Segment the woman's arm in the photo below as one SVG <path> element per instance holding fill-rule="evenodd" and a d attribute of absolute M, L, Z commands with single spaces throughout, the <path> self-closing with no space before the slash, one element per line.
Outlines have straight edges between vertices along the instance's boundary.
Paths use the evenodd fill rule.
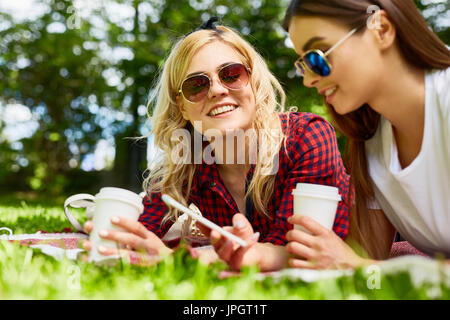
<path fill-rule="evenodd" d="M 272 271 L 280 269 L 287 266 L 288 254 L 284 246 L 277 245 L 270 243 L 264 243 L 258 242 L 259 233 L 254 233 L 253 229 L 250 223 L 244 215 L 238 213 L 233 216 L 233 226 L 224 227 L 224 229 L 240 237 L 246 241 L 248 245 L 245 247 L 241 247 L 224 237 L 216 231 L 207 228 L 200 224 L 197 225 L 203 233 L 211 238 L 211 242 L 218 257 L 227 263 L 232 270 L 240 270 L 243 266 L 258 265 L 261 271 Z"/>
<path fill-rule="evenodd" d="M 121 245 L 121 249 L 103 246 L 98 248 L 100 254 L 107 256 L 119 254 L 120 256 L 130 258 L 134 256 L 138 257 L 141 264 L 146 265 L 150 265 L 161 260 L 159 259 L 165 255 L 170 254 L 174 251 L 166 246 L 161 239 L 152 232 L 146 229 L 140 222 L 121 217 L 112 217 L 111 222 L 116 226 L 121 227 L 124 231 L 112 230 L 100 230 L 99 235 L 105 239 L 114 241 Z M 84 226 L 84 228 L 89 235 L 94 226 L 92 221 L 87 221 Z M 89 240 L 85 240 L 84 246 L 87 251 L 90 251 L 92 246 Z"/>
<path fill-rule="evenodd" d="M 144 197 L 143 201 L 144 207 L 144 211 L 140 216 L 138 220 L 146 228 L 160 238 L 163 238 L 172 225 L 172 221 L 166 221 L 166 223 L 162 223 L 164 217 L 169 210 L 167 206 L 161 198 L 162 194 L 159 192 L 157 193 L 153 193 Z"/>
<path fill-rule="evenodd" d="M 289 254 L 284 246 L 275 245 L 271 243 L 257 243 L 255 251 L 257 251 L 256 256 L 262 257 L 258 263 L 261 271 L 272 271 L 279 270 L 283 268 L 288 267 L 288 262 Z"/>
<path fill-rule="evenodd" d="M 326 120 L 316 115 L 308 114 L 291 114 L 286 140 L 286 148 L 287 158 L 283 149 L 280 153 L 281 170 L 285 171 L 282 176 L 278 177 L 282 184 L 274 189 L 274 196 L 280 199 L 278 208 L 273 212 L 269 231 L 265 238 L 263 243 L 258 243 L 254 252 L 261 269 L 274 270 L 282 268 L 288 265 L 289 253 L 284 246 L 287 242 L 286 235 L 293 226 L 286 222 L 293 212 L 293 200 L 292 191 L 298 183 L 313 183 L 334 186 L 338 187 L 343 200 L 339 203 L 333 228 L 330 232 L 338 238 L 347 238 L 352 199 L 350 183 L 341 159 L 334 130 Z M 260 252 L 262 259 L 257 259 Z"/>
<path fill-rule="evenodd" d="M 350 232 L 349 236 L 345 242 L 334 234 L 333 232 L 325 228 L 311 218 L 297 215 L 291 217 L 289 221 L 294 224 L 301 225 L 313 233 L 311 235 L 299 230 L 293 230 L 288 233 L 287 237 L 290 242 L 287 247 L 287 251 L 294 256 L 288 261 L 291 267 L 319 269 L 327 269 L 331 268 L 336 269 L 352 268 L 374 264 L 381 262 L 382 260 L 375 260 L 372 258 L 363 257 L 355 252 L 353 246 L 357 250 L 361 243 L 365 243 L 372 246 L 372 250 L 376 250 L 383 259 L 388 259 L 396 229 L 394 229 L 392 225 L 381 210 L 370 210 L 365 218 L 370 220 L 372 229 L 367 233 L 355 228 L 350 225 Z"/>

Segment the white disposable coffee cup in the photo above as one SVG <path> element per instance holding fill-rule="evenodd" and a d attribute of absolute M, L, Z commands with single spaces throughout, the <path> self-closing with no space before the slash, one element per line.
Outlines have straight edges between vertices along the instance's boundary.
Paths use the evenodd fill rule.
<path fill-rule="evenodd" d="M 341 201 L 341 197 L 339 194 L 339 189 L 335 187 L 317 184 L 297 183 L 296 188 L 292 190 L 293 200 L 293 214 L 304 215 L 312 218 L 318 222 L 327 229 L 332 230 L 339 201 Z M 312 233 L 301 226 L 294 224 L 294 229 L 301 230 L 310 234 Z"/>
<path fill-rule="evenodd" d="M 81 225 L 73 217 L 68 210 L 67 206 L 80 207 L 87 207 L 86 211 L 87 215 L 92 214 L 94 227 L 90 235 L 91 249 L 89 256 L 89 262 L 100 262 L 119 258 L 119 255 L 105 256 L 98 252 L 99 245 L 116 248 L 117 244 L 113 241 L 104 239 L 99 236 L 100 230 L 124 230 L 121 228 L 112 224 L 110 219 L 114 216 L 123 217 L 137 221 L 140 215 L 143 211 L 142 197 L 134 192 L 125 189 L 112 187 L 106 187 L 100 189 L 99 193 L 94 196 L 87 194 L 81 194 L 72 196 L 67 199 L 65 203 L 65 211 L 67 216 L 77 230 L 82 231 Z"/>

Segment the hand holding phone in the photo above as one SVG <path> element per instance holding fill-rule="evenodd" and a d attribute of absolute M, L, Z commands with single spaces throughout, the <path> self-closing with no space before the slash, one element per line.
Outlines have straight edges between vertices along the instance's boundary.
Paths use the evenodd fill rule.
<path fill-rule="evenodd" d="M 216 224 L 207 219 L 181 204 L 171 197 L 169 195 L 163 194 L 161 198 L 166 204 L 175 208 L 187 214 L 192 218 L 203 224 L 205 226 L 211 229 L 215 230 L 227 238 L 237 243 L 242 247 L 246 247 L 247 243 L 242 239 L 231 233 L 225 230 Z"/>

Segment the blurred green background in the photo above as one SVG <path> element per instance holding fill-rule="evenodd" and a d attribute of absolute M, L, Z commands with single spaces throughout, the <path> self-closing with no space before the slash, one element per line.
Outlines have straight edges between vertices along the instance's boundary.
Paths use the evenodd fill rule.
<path fill-rule="evenodd" d="M 222 23 L 239 31 L 265 58 L 271 70 L 285 87 L 288 97 L 286 107 L 297 106 L 300 111 L 308 111 L 325 115 L 322 101 L 315 91 L 304 88 L 292 65 L 296 56 L 281 25 L 289 0 L 229 0 L 225 1 L 205 0 L 84 0 L 75 1 L 54 0 L 0 0 L 0 192 L 4 195 L 11 192 L 35 193 L 55 196 L 79 192 L 94 192 L 103 186 L 125 187 L 135 191 L 140 191 L 143 171 L 147 166 L 147 146 L 145 140 L 138 143 L 126 138 L 144 135 L 149 129 L 146 106 L 149 93 L 163 61 L 175 40 L 197 27 L 211 16 L 219 16 Z M 433 29 L 445 43 L 450 44 L 450 6 L 447 0 L 424 0 L 415 2 Z M 339 135 L 340 150 L 346 141 Z"/>

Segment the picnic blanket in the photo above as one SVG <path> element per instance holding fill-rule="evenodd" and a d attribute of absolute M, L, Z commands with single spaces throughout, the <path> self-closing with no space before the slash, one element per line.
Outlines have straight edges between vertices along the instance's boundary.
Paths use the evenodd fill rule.
<path fill-rule="evenodd" d="M 417 255 L 425 257 L 430 257 L 430 256 L 420 251 L 414 247 L 407 241 L 402 241 L 398 242 L 394 242 L 391 248 L 390 256 L 391 258 L 396 257 L 407 255 Z"/>
<path fill-rule="evenodd" d="M 88 235 L 81 233 L 75 233 L 71 232 L 71 228 L 65 228 L 60 232 L 50 233 L 41 230 L 33 234 L 13 234 L 12 230 L 8 228 L 0 228 L 0 232 L 9 232 L 9 235 L 5 234 L 0 234 L 0 240 L 8 240 L 11 242 L 15 241 L 22 245 L 27 245 L 33 248 L 39 248 L 42 252 L 58 259 L 62 259 L 64 255 L 70 259 L 76 259 L 77 254 L 83 251 L 81 243 L 84 239 L 88 239 Z M 390 255 L 391 258 L 409 255 L 416 255 L 425 257 L 429 256 L 413 247 L 409 242 L 405 241 L 393 243 Z M 193 247 L 209 246 L 209 239 L 200 237 L 191 236 L 187 236 L 183 239 Z M 175 238 L 163 239 L 164 243 L 171 248 L 177 247 L 181 241 L 181 237 L 173 237 Z"/>
<path fill-rule="evenodd" d="M 10 234 L 0 234 L 0 240 L 6 240 L 41 250 L 45 254 L 53 257 L 59 261 L 65 257 L 69 259 L 75 260 L 78 258 L 78 254 L 87 251 L 82 247 L 82 242 L 87 239 L 90 239 L 88 235 L 81 233 L 73 233 L 71 228 L 66 228 L 58 232 L 51 233 L 41 230 L 32 234 L 14 234 L 11 229 L 3 227 L 4 228 L 0 228 L 0 233 L 7 232 Z M 186 236 L 182 239 L 188 244 L 193 247 L 209 246 L 209 239 L 207 238 L 194 236 Z M 176 237 L 162 240 L 169 248 L 175 248 L 179 245 L 182 238 L 180 237 Z M 140 261 L 138 255 L 130 255 L 129 258 L 131 264 L 138 264 Z"/>
<path fill-rule="evenodd" d="M 25 245 L 34 248 L 40 249 L 43 253 L 51 256 L 58 260 L 60 260 L 66 257 L 73 260 L 77 259 L 78 253 L 84 251 L 81 247 L 81 241 L 88 238 L 87 235 L 80 233 L 64 232 L 72 230 L 68 228 L 56 233 L 50 233 L 43 231 L 39 231 L 33 234 L 13 234 L 12 230 L 8 228 L 0 228 L 0 231 L 5 231 L 9 232 L 9 235 L 5 234 L 0 234 L 0 240 L 7 240 L 11 242 L 16 242 L 20 245 Z"/>

